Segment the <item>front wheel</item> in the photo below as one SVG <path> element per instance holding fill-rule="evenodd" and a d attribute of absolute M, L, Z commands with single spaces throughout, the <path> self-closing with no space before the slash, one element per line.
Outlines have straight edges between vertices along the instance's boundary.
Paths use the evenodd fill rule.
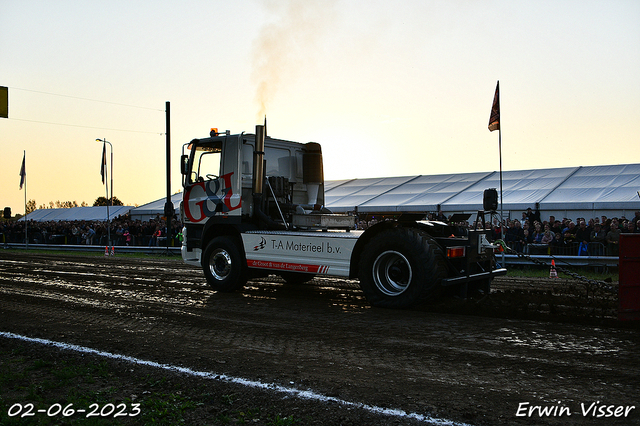
<path fill-rule="evenodd" d="M 243 287 L 247 279 L 246 273 L 247 267 L 238 247 L 230 237 L 215 237 L 208 245 L 204 252 L 202 259 L 202 265 L 204 273 L 208 283 L 214 290 L 222 292 L 233 292 Z"/>
<path fill-rule="evenodd" d="M 433 294 L 446 274 L 446 268 L 442 251 L 434 240 L 420 230 L 412 228 L 395 228 L 382 232 L 373 238 L 363 252 L 360 265 L 359 276 L 362 290 L 371 304 L 375 306 L 393 308 L 405 308 L 424 300 Z"/>

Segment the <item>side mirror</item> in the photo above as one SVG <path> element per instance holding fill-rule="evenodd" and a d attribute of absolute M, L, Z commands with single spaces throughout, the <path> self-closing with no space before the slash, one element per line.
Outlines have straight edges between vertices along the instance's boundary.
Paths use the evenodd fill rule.
<path fill-rule="evenodd" d="M 181 155 L 180 160 L 180 168 L 182 176 L 187 174 L 188 162 L 188 155 Z"/>

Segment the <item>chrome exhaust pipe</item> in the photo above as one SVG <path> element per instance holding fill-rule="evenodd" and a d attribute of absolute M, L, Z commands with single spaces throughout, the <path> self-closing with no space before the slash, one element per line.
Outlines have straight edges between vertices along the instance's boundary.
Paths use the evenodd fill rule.
<path fill-rule="evenodd" d="M 256 125 L 254 154 L 253 157 L 253 195 L 262 195 L 263 191 L 265 171 L 264 172 L 265 138 L 265 125 Z"/>

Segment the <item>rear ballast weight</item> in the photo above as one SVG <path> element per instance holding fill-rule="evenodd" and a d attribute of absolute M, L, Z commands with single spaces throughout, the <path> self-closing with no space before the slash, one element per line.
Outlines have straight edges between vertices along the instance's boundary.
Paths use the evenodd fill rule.
<path fill-rule="evenodd" d="M 332 214 L 324 205 L 324 183 L 321 147 L 316 143 L 300 143 L 271 138 L 265 135 L 265 126 L 258 125 L 255 134 L 220 134 L 214 129 L 208 138 L 196 139 L 185 145 L 181 159 L 184 193 L 181 210 L 184 225 L 182 255 L 185 262 L 202 267 L 209 286 L 218 291 L 229 292 L 241 289 L 249 278 L 273 273 L 282 276 L 287 282 L 298 283 L 307 281 L 318 275 L 328 275 L 359 279 L 363 292 L 370 303 L 376 306 L 395 308 L 407 307 L 432 297 L 447 288 L 463 295 L 470 289 L 488 292 L 492 277 L 505 274 L 506 270 L 496 267 L 493 245 L 487 240 L 488 231 L 470 231 L 465 235 L 458 235 L 458 229 L 441 222 L 418 220 L 390 220 L 379 223 L 363 231 L 355 229 L 356 217 L 352 215 Z"/>

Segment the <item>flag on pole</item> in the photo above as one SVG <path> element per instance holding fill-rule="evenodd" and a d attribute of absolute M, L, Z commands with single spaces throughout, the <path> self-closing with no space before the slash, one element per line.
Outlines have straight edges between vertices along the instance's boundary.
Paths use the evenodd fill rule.
<path fill-rule="evenodd" d="M 103 142 L 103 149 L 101 165 L 101 171 L 102 181 L 103 185 L 105 183 L 106 167 L 107 162 L 106 153 L 106 142 Z"/>
<path fill-rule="evenodd" d="M 26 157 L 26 151 L 23 155 L 23 159 L 20 172 L 20 178 L 21 176 L 20 183 L 20 189 L 21 191 L 26 180 L 26 167 L 25 163 Z"/>
<path fill-rule="evenodd" d="M 488 128 L 490 131 L 499 130 L 500 128 L 500 116 L 499 93 L 499 81 L 498 81 L 496 89 L 492 106 L 490 118 Z"/>

